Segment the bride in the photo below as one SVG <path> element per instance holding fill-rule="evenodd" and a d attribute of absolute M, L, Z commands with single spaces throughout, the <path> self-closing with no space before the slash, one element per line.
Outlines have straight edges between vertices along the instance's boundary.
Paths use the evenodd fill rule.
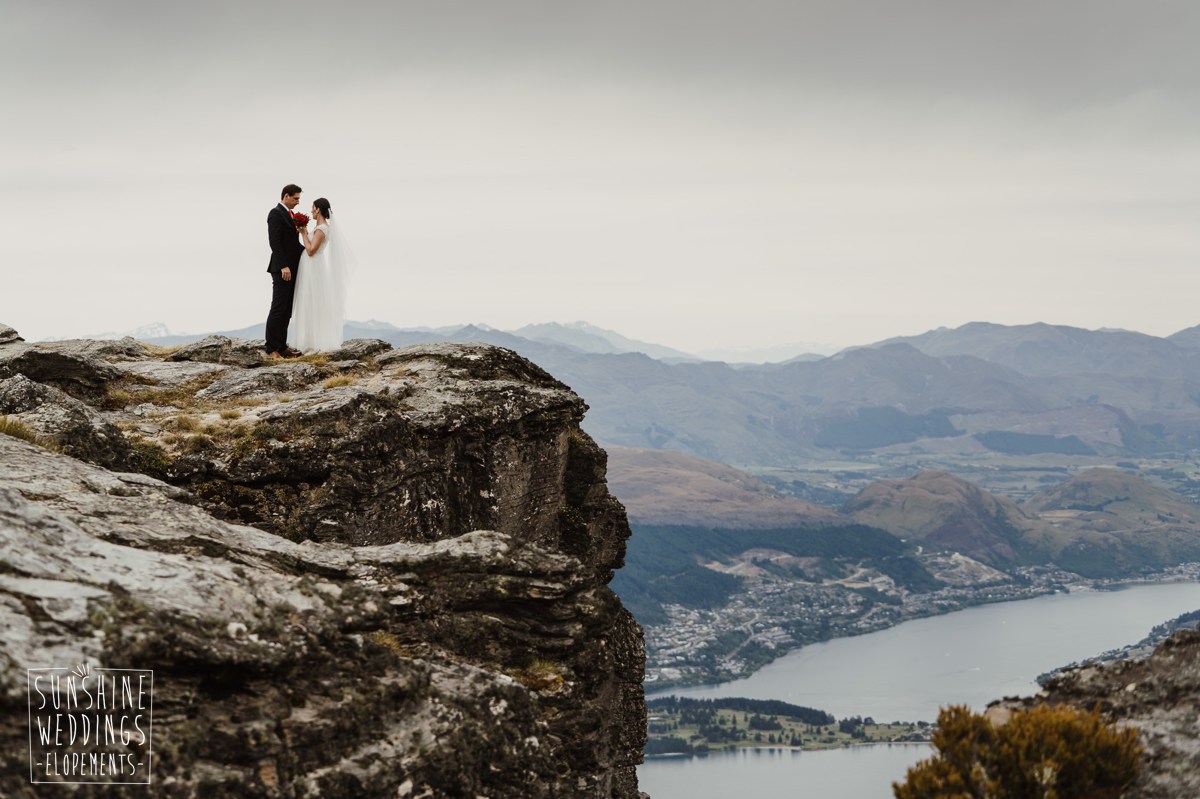
<path fill-rule="evenodd" d="M 301 255 L 296 277 L 291 338 L 295 347 L 304 352 L 331 351 L 340 347 L 343 341 L 346 291 L 351 263 L 348 251 L 331 222 L 332 213 L 329 201 L 323 197 L 313 201 L 311 212 L 316 224 L 311 236 L 306 228 L 301 228 L 300 232 L 305 250 Z"/>

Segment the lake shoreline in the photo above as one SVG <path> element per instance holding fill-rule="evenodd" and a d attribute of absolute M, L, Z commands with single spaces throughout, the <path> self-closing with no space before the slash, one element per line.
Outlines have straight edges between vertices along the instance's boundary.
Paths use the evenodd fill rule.
<path fill-rule="evenodd" d="M 811 752 L 832 751 L 868 747 L 882 747 L 907 746 L 933 748 L 930 741 L 871 741 L 816 747 L 790 746 L 753 746 L 714 748 L 704 752 L 684 753 L 667 753 L 648 755 L 644 755 L 644 761 L 693 757 L 706 757 L 710 755 L 722 755 L 740 752 Z"/>
<path fill-rule="evenodd" d="M 1067 584 L 1058 590 L 1035 590 L 1020 596 L 999 598 L 992 600 L 985 599 L 938 611 L 919 612 L 877 627 L 837 634 L 804 643 L 779 652 L 773 659 L 758 664 L 744 673 L 731 678 L 670 681 L 657 680 L 643 683 L 644 696 L 648 699 L 671 696 L 673 691 L 681 689 L 714 688 L 751 677 L 762 669 L 795 652 L 812 645 L 876 634 L 916 620 L 940 617 L 975 608 L 1019 602 L 1059 594 L 1071 594 L 1095 592 L 1115 592 L 1139 586 L 1200 582 L 1195 574 L 1164 571 L 1138 578 L 1123 578 L 1110 581 L 1080 578 L 1079 582 Z M 1197 564 L 1180 564 L 1184 567 Z"/>
<path fill-rule="evenodd" d="M 1172 580 L 1153 584 L 1136 581 L 1117 590 L 1089 590 L 970 608 L 956 614 L 944 614 L 865 636 L 846 637 L 803 648 L 742 681 L 721 688 L 677 689 L 672 692 L 684 698 L 718 700 L 731 697 L 780 702 L 821 710 L 840 719 L 934 719 L 942 706 L 960 703 L 978 711 L 1002 696 L 1028 696 L 1038 692 L 1035 676 L 1055 667 L 1139 640 L 1154 626 L 1200 607 L 1200 580 Z M 867 730 L 875 740 L 813 750 L 801 757 L 786 731 L 783 743 L 753 740 L 734 749 L 723 748 L 728 738 L 690 740 L 700 720 L 696 719 L 662 731 L 695 744 L 707 743 L 711 757 L 647 756 L 637 772 L 641 788 L 656 799 L 724 799 L 742 794 L 752 785 L 754 795 L 796 795 L 796 786 L 804 785 L 804 794 L 852 799 L 882 799 L 892 796 L 891 784 L 904 781 L 907 769 L 934 752 Z M 750 729 L 739 712 L 737 729 Z M 727 719 L 718 729 L 727 732 L 733 727 Z"/>

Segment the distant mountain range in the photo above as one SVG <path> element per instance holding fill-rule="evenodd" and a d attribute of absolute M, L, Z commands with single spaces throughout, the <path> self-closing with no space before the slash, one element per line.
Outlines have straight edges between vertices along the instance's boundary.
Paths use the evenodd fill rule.
<path fill-rule="evenodd" d="M 1200 328 L 1189 328 L 1166 339 L 1126 330 L 1092 330 L 1041 323 L 1017 326 L 1009 326 L 976 322 L 953 329 L 937 329 L 917 336 L 894 338 L 869 346 L 877 347 L 904 343 L 934 357 L 971 356 L 1012 369 L 1022 374 L 1040 377 L 1091 374 L 1125 377 L 1164 377 L 1186 373 L 1194 375 L 1200 362 Z"/>
<path fill-rule="evenodd" d="M 344 328 L 345 338 L 413 338 L 415 343 L 427 343 L 431 341 L 456 341 L 466 337 L 477 340 L 479 336 L 493 335 L 540 344 L 564 347 L 573 351 L 600 354 L 640 353 L 667 362 L 699 362 L 700 357 L 661 345 L 628 338 L 617 332 L 592 325 L 586 322 L 529 324 L 516 330 L 505 331 L 486 325 L 459 325 L 436 328 L 423 327 L 403 328 L 377 320 L 347 321 Z M 96 339 L 110 339 L 128 336 L 162 346 L 174 346 L 198 340 L 214 333 L 188 334 L 172 334 L 162 322 L 154 322 L 126 332 L 108 332 L 85 337 Z M 258 324 L 234 330 L 216 331 L 217 335 L 254 340 L 264 337 L 264 324 Z"/>
<path fill-rule="evenodd" d="M 576 322 L 567 324 L 553 323 L 531 324 L 510 332 L 514 335 L 545 344 L 565 346 L 579 351 L 600 354 L 642 353 L 650 357 L 669 362 L 684 362 L 702 360 L 696 356 L 664 346 L 627 338 L 617 332 L 597 327 L 584 322 Z"/>
<path fill-rule="evenodd" d="M 382 322 L 349 322 L 346 337 L 382 338 L 398 346 L 442 340 L 491 343 L 512 349 L 533 360 L 580 393 L 591 406 L 586 428 L 603 444 L 678 451 L 725 463 L 773 466 L 836 454 L 859 458 L 898 447 L 964 455 L 982 451 L 1020 455 L 1146 454 L 1187 449 L 1200 443 L 1200 328 L 1190 328 L 1165 339 L 1129 331 L 1093 330 L 1046 324 L 1011 326 L 975 323 L 843 351 L 830 357 L 765 364 L 738 364 L 693 360 L 686 354 L 583 323 L 530 325 L 512 332 L 479 325 L 433 329 L 402 329 Z M 224 333 L 245 338 L 262 337 L 261 325 Z M 200 336 L 157 336 L 148 340 L 166 346 Z"/>

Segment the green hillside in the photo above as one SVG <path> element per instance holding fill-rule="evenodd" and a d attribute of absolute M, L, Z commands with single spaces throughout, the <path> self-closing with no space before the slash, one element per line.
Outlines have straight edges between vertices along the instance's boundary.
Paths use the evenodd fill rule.
<path fill-rule="evenodd" d="M 798 527 L 748 530 L 633 524 L 627 547 L 625 567 L 616 573 L 611 585 L 643 625 L 665 623 L 663 604 L 677 604 L 702 610 L 719 607 L 741 588 L 742 579 L 701 566 L 703 562 L 722 562 L 750 550 L 763 549 L 829 562 L 833 571 L 851 564 L 876 569 L 904 587 L 917 592 L 935 590 L 941 585 L 912 555 L 912 548 L 891 534 L 860 524 L 803 528 Z"/>
<path fill-rule="evenodd" d="M 1056 548 L 1049 554 L 1058 565 L 1089 577 L 1112 577 L 1133 574 L 1145 569 L 1157 569 L 1200 559 L 1200 507 L 1184 498 L 1138 476 L 1113 469 L 1098 468 L 1084 471 L 1072 479 L 1046 489 L 1022 503 L 1022 509 L 1054 525 Z"/>

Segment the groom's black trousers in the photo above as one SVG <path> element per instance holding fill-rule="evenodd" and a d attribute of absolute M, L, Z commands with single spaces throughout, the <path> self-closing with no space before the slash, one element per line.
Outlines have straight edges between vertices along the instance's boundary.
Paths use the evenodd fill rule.
<path fill-rule="evenodd" d="M 266 323 L 265 336 L 267 352 L 283 352 L 287 345 L 287 336 L 293 303 L 295 280 L 294 269 L 291 281 L 284 281 L 279 271 L 271 271 L 272 283 L 272 300 Z"/>

